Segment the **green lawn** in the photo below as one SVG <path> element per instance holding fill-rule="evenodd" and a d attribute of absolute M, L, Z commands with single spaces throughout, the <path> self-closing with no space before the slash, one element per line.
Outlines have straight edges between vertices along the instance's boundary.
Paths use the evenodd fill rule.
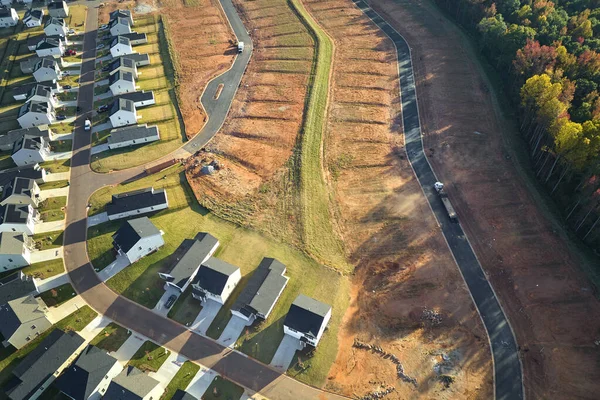
<path fill-rule="evenodd" d="M 203 400 L 221 400 L 225 399 L 230 400 L 239 400 L 244 392 L 244 389 L 236 384 L 220 376 L 216 376 L 202 397 Z"/>
<path fill-rule="evenodd" d="M 49 232 L 37 234 L 32 237 L 36 244 L 36 248 L 40 250 L 44 250 L 54 248 L 60 248 L 63 244 L 63 231 L 56 231 L 52 232 Z"/>
<path fill-rule="evenodd" d="M 58 140 L 54 141 L 51 141 L 50 144 L 53 152 L 58 153 L 67 152 L 72 150 L 72 140 Z"/>
<path fill-rule="evenodd" d="M 94 95 L 100 95 L 109 91 L 109 85 L 95 85 L 94 90 Z"/>
<path fill-rule="evenodd" d="M 83 31 L 85 26 L 77 26 L 85 23 L 86 16 L 87 12 L 87 6 L 83 5 L 69 5 L 69 15 L 66 22 L 69 26 L 77 31 Z"/>
<path fill-rule="evenodd" d="M 130 336 L 131 332 L 117 324 L 112 322 L 100 333 L 89 343 L 97 347 L 105 350 L 109 352 L 117 351 L 121 346 Z"/>
<path fill-rule="evenodd" d="M 50 307 L 56 307 L 75 297 L 76 297 L 76 293 L 70 283 L 67 283 L 47 291 L 41 293 L 40 296 L 45 303 Z"/>
<path fill-rule="evenodd" d="M 68 91 L 70 92 L 65 92 L 59 93 L 57 94 L 57 98 L 61 101 L 65 102 L 68 101 L 73 101 L 77 100 L 77 98 L 78 92 L 72 92 Z"/>
<path fill-rule="evenodd" d="M 97 315 L 90 307 L 84 306 L 60 321 L 52 328 L 39 335 L 39 336 L 26 346 L 18 350 L 11 347 L 6 348 L 0 347 L 0 388 L 11 377 L 11 373 L 16 366 L 21 362 L 23 358 L 33 350 L 40 342 L 56 328 L 66 331 L 73 330 L 78 332 L 91 322 Z"/>
<path fill-rule="evenodd" d="M 170 351 L 150 341 L 146 341 L 134 355 L 128 364 L 137 368 L 145 372 L 156 372 L 168 357 L 170 355 Z"/>
<path fill-rule="evenodd" d="M 168 400 L 172 398 L 172 397 L 178 389 L 185 390 L 191 381 L 194 376 L 196 375 L 200 368 L 199 366 L 187 360 L 180 368 L 179 370 L 173 378 L 169 383 L 161 399 Z M 225 400 L 226 398 L 221 399 Z"/>
<path fill-rule="evenodd" d="M 62 172 L 68 172 L 70 168 L 70 159 L 65 160 L 48 161 L 40 164 L 41 167 L 45 168 L 47 172 L 57 173 Z"/>
<path fill-rule="evenodd" d="M 202 306 L 199 300 L 193 298 L 191 285 L 178 299 L 172 307 L 168 314 L 168 318 L 172 319 L 186 326 L 192 323 L 198 315 L 202 308 Z"/>
<path fill-rule="evenodd" d="M 41 191 L 46 190 L 62 188 L 70 186 L 69 185 L 69 181 L 67 180 L 61 180 L 57 181 L 45 182 L 38 185 Z"/>
<path fill-rule="evenodd" d="M 7 151 L 9 152 L 0 152 L 0 170 L 5 169 L 16 167 L 16 165 L 12 159 L 11 156 L 11 152 Z"/>
<path fill-rule="evenodd" d="M 88 228 L 88 252 L 90 260 L 96 271 L 100 271 L 109 265 L 113 261 L 115 260 L 115 253 L 113 252 L 112 239 L 112 235 L 121 225 L 124 221 L 112 221 Z"/>
<path fill-rule="evenodd" d="M 52 124 L 50 127 L 54 133 L 58 135 L 72 133 L 74 129 L 74 122 L 57 122 L 59 123 Z"/>
<path fill-rule="evenodd" d="M 63 209 L 66 205 L 67 197 L 65 196 L 61 196 L 57 197 L 51 197 L 45 200 L 39 204 L 38 209 L 40 213 L 42 221 L 45 222 L 57 221 L 61 220 L 65 218 L 65 214 Z"/>
<path fill-rule="evenodd" d="M 33 264 L 22 269 L 22 272 L 27 275 L 35 277 L 41 279 L 45 279 L 59 274 L 65 272 L 62 257 L 57 259 L 51 260 Z"/>
<path fill-rule="evenodd" d="M 349 278 L 329 268 L 324 267 L 294 248 L 264 236 L 254 231 L 232 224 L 213 215 L 198 205 L 185 179 L 182 167 L 173 167 L 165 171 L 124 185 L 102 188 L 91 197 L 91 214 L 96 214 L 104 211 L 104 205 L 110 201 L 112 194 L 153 186 L 155 189 L 166 188 L 170 207 L 149 217 L 155 225 L 164 232 L 165 247 L 129 266 L 106 283 L 111 289 L 147 307 L 153 308 L 163 293 L 164 281 L 159 278 L 158 272 L 169 266 L 169 257 L 184 239 L 191 239 L 199 232 L 209 232 L 219 239 L 221 246 L 216 256 L 240 268 L 244 277 L 229 301 L 218 315 L 208 332 L 211 337 L 218 337 L 230 318 L 229 308 L 263 257 L 273 257 L 285 264 L 290 281 L 267 321 L 259 326 L 259 331 L 250 330 L 242 341 L 242 351 L 264 362 L 270 361 L 283 335 L 282 322 L 293 300 L 301 293 L 327 303 L 333 307 L 332 319 L 315 355 L 309 362 L 313 366 L 299 375 L 299 379 L 318 386 L 324 383 L 329 369 L 337 353 L 337 331 L 349 300 Z M 90 259 L 94 260 L 112 251 L 112 242 L 110 236 L 121 224 L 112 222 L 89 228 L 90 233 L 103 226 L 107 226 L 102 235 L 90 235 L 88 242 Z"/>

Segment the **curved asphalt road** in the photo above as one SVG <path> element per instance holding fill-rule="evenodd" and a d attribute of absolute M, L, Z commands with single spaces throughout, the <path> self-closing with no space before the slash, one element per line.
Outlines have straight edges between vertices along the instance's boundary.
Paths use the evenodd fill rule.
<path fill-rule="evenodd" d="M 86 244 L 87 230 L 87 203 L 90 196 L 98 189 L 104 186 L 118 183 L 144 173 L 142 167 L 106 174 L 96 174 L 89 167 L 91 135 L 83 129 L 85 116 L 92 111 L 96 40 L 98 23 L 98 10 L 94 7 L 98 2 L 89 3 L 84 40 L 83 55 L 78 102 L 81 111 L 76 120 L 76 127 L 74 132 L 69 197 L 64 238 L 64 256 L 65 266 L 74 288 L 92 308 L 123 326 L 140 333 L 160 344 L 208 367 L 242 386 L 261 393 L 271 399 L 296 399 L 300 400 L 327 399 L 344 399 L 344 397 L 324 392 L 283 375 L 269 367 L 236 351 L 225 348 L 214 341 L 191 332 L 185 327 L 117 294 L 107 287 L 98 277 L 89 261 Z M 214 91 L 220 82 L 228 80 L 217 102 L 211 99 L 204 104 L 210 119 L 199 135 L 186 144 L 191 146 L 195 143 L 200 147 L 216 134 L 225 118 L 234 95 L 250 57 L 251 45 L 249 38 L 230 0 L 220 0 L 236 34 L 247 42 L 248 46 L 241 57 L 237 57 L 232 69 L 209 84 L 202 98 L 203 103 L 207 97 L 214 97 Z M 170 157 L 180 153 L 174 152 Z"/>
<path fill-rule="evenodd" d="M 490 339 L 494 364 L 495 392 L 496 399 L 523 399 L 522 371 L 515 339 L 506 317 L 460 225 L 450 222 L 447 214 L 433 187 L 437 179 L 424 154 L 418 110 L 417 98 L 409 46 L 400 34 L 362 0 L 353 0 L 357 7 L 361 10 L 391 38 L 397 48 L 402 102 L 402 114 L 407 154 L 420 184 L 439 224 L 469 289 L 481 316 Z"/>

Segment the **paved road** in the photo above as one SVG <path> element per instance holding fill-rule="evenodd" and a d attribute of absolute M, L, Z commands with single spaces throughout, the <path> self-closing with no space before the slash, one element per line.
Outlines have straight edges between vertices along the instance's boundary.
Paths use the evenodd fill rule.
<path fill-rule="evenodd" d="M 362 0 L 353 0 L 356 5 L 368 16 L 391 38 L 397 48 L 402 99 L 402 115 L 404 127 L 406 149 L 410 161 L 427 199 L 439 223 L 482 318 L 490 339 L 494 365 L 496 399 L 523 399 L 522 373 L 516 342 L 506 317 L 474 253 L 460 224 L 451 223 L 444 208 L 433 187 L 437 180 L 423 150 L 416 91 L 409 46 L 402 36 Z"/>
<path fill-rule="evenodd" d="M 345 397 L 326 393 L 298 382 L 247 356 L 223 347 L 214 341 L 193 333 L 185 327 L 161 316 L 142 306 L 116 294 L 101 281 L 89 262 L 86 245 L 87 228 L 86 207 L 90 195 L 100 187 L 130 179 L 143 171 L 143 167 L 110 174 L 96 174 L 89 168 L 91 135 L 82 128 L 87 114 L 92 113 L 96 41 L 98 17 L 97 8 L 90 7 L 87 15 L 83 49 L 83 59 L 78 102 L 81 112 L 77 117 L 75 125 L 70 181 L 70 200 L 67 206 L 66 229 L 64 235 L 65 266 L 74 287 L 84 300 L 98 312 L 126 327 L 141 334 L 162 345 L 216 371 L 220 374 L 249 389 L 260 392 L 271 399 L 341 399 Z M 220 104 L 208 104 L 210 129 L 204 128 L 199 139 L 194 138 L 191 142 L 201 143 L 214 135 L 222 125 L 236 88 L 226 86 L 219 98 Z M 226 13 L 232 20 L 232 25 L 236 33 L 244 38 L 239 29 L 245 31 L 236 15 L 230 0 L 221 0 Z M 248 52 L 237 58 L 235 66 L 242 75 L 251 52 L 248 46 Z M 227 96 L 232 96 L 227 103 Z"/>

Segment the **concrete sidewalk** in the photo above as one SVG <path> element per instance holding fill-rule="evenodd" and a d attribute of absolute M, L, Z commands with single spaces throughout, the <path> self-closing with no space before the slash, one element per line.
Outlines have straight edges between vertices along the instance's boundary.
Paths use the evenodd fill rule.
<path fill-rule="evenodd" d="M 112 356 L 117 359 L 120 363 L 124 365 L 128 362 L 147 339 L 147 338 L 136 333 L 132 332 L 130 336 L 117 351 L 109 353 Z"/>
<path fill-rule="evenodd" d="M 191 381 L 186 390 L 190 394 L 196 398 L 201 399 L 203 395 L 206 391 L 216 376 L 220 375 L 214 371 L 201 366 L 198 372 Z"/>
<path fill-rule="evenodd" d="M 108 216 L 106 212 L 105 212 L 91 216 L 90 215 L 87 219 L 88 228 L 109 221 Z"/>
<path fill-rule="evenodd" d="M 46 198 L 55 197 L 68 196 L 69 191 L 69 187 L 67 186 L 68 187 L 59 188 L 44 190 L 40 191 L 40 193 L 39 197 L 41 201 L 48 199 Z"/>
<path fill-rule="evenodd" d="M 118 255 L 115 261 L 114 261 L 108 266 L 99 272 L 98 271 L 98 275 L 101 280 L 105 282 L 121 271 L 129 265 L 130 265 L 129 261 L 126 256 Z"/>
<path fill-rule="evenodd" d="M 107 122 L 100 124 L 92 126 L 92 133 L 94 133 L 106 130 L 112 128 L 112 125 L 109 120 Z"/>
<path fill-rule="evenodd" d="M 54 288 L 70 282 L 68 274 L 65 272 L 42 280 L 35 278 L 34 277 L 34 281 L 40 293 Z"/>
<path fill-rule="evenodd" d="M 49 321 L 53 324 L 59 321 L 81 308 L 88 304 L 78 295 L 57 307 L 49 307 L 47 315 Z"/>
<path fill-rule="evenodd" d="M 91 150 L 91 155 L 97 154 L 109 150 L 108 144 L 106 143 L 98 145 L 92 147 Z"/>
<path fill-rule="evenodd" d="M 49 161 L 64 160 L 69 159 L 73 156 L 71 151 L 66 151 L 68 152 L 63 152 L 57 153 L 51 152 L 48 156 L 44 158 L 44 161 Z M 69 122 L 69 123 L 74 121 L 74 117 L 72 121 L 68 121 L 66 120 L 62 122 Z"/>
<path fill-rule="evenodd" d="M 110 90 L 108 91 L 94 96 L 94 100 L 97 101 L 103 100 L 106 99 L 113 97 L 113 95 L 111 91 Z"/>
<path fill-rule="evenodd" d="M 203 303 L 203 307 L 194 321 L 189 328 L 195 332 L 206 336 L 206 332 L 212 322 L 216 316 L 222 305 L 215 301 L 208 299 Z"/>
<path fill-rule="evenodd" d="M 63 180 L 69 180 L 70 178 L 70 172 L 62 172 L 58 173 L 47 173 L 46 176 L 45 181 L 47 182 L 51 182 Z"/>
<path fill-rule="evenodd" d="M 65 228 L 65 221 L 63 218 L 63 220 L 47 222 L 42 222 L 35 224 L 35 234 L 45 233 L 50 232 L 62 230 L 66 229 Z"/>
<path fill-rule="evenodd" d="M 171 352 L 167 359 L 163 363 L 157 372 L 153 372 L 149 373 L 149 376 L 159 381 L 161 386 L 165 389 L 173 378 L 187 359 L 175 352 Z"/>

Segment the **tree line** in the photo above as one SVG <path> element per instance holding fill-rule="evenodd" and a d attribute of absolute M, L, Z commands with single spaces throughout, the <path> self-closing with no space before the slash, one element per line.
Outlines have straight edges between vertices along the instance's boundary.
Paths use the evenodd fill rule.
<path fill-rule="evenodd" d="M 521 131 L 526 142 L 536 176 L 544 184 L 563 211 L 566 222 L 579 237 L 598 252 L 600 245 L 600 0 L 437 0 L 435 1 L 475 37 L 484 56 L 497 71 L 504 87 L 517 112 Z"/>

